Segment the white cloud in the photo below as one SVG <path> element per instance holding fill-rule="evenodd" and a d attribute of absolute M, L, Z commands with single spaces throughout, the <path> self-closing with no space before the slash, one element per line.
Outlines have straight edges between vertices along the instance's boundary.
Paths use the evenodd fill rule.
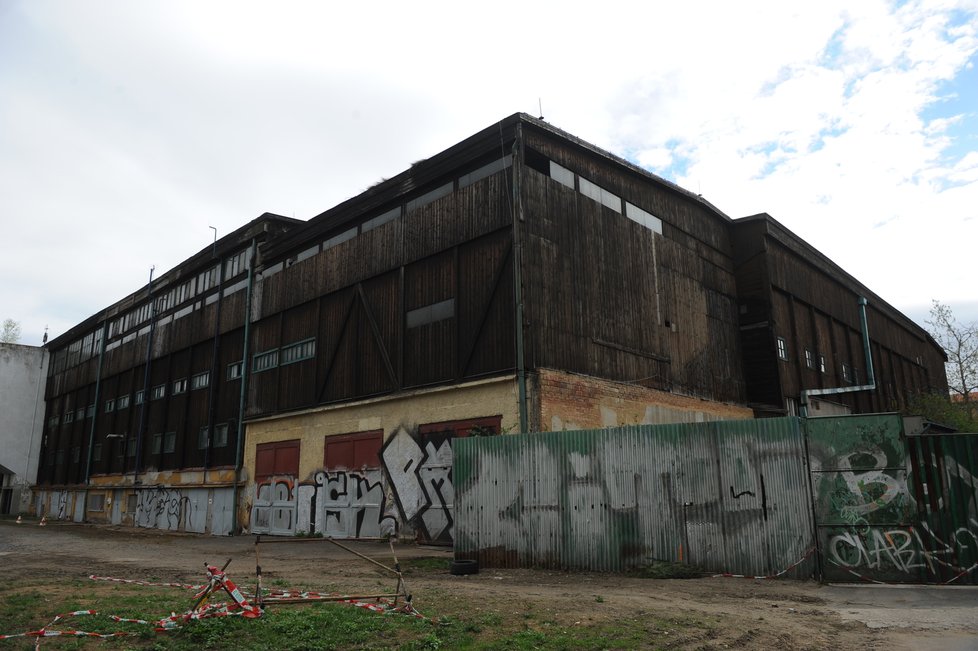
<path fill-rule="evenodd" d="M 969 242 L 978 241 L 978 162 L 973 151 L 961 151 L 963 122 L 940 89 L 978 61 L 978 2 L 826 2 L 810 5 L 769 1 L 662 3 L 497 3 L 476 8 L 448 2 L 355 4 L 226 2 L 98 3 L 22 0 L 0 4 L 0 211 L 5 236 L 0 244 L 0 316 L 22 320 L 26 343 L 36 343 L 46 322 L 54 335 L 144 284 L 151 263 L 161 272 L 208 244 L 213 224 L 223 235 L 265 211 L 308 218 L 515 111 L 542 112 L 556 126 L 667 175 L 734 216 L 769 212 L 898 307 L 927 305 L 932 297 L 951 302 L 972 300 Z"/>

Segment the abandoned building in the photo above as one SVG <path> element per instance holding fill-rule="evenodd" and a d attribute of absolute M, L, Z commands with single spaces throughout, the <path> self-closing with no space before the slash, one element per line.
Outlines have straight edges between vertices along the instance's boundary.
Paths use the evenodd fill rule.
<path fill-rule="evenodd" d="M 700 197 L 533 117 L 518 113 L 305 222 L 266 213 L 53 340 L 45 397 L 47 409 L 34 508 L 53 517 L 203 532 L 321 533 L 338 537 L 372 537 L 394 533 L 434 542 L 452 541 L 452 437 L 648 424 L 744 419 L 809 411 L 810 416 L 901 410 L 918 391 L 946 391 L 943 353 L 927 333 L 767 214 L 734 220 Z"/>

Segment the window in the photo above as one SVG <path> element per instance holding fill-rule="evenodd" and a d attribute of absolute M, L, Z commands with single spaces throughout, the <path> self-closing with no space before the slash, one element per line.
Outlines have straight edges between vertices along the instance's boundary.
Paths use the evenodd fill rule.
<path fill-rule="evenodd" d="M 75 419 L 79 420 L 83 420 L 85 418 L 85 414 L 86 410 L 83 408 L 79 408 L 75 413 Z"/>
<path fill-rule="evenodd" d="M 815 362 L 814 355 L 811 350 L 805 349 L 804 353 L 805 357 L 806 366 L 810 369 L 815 369 Z"/>
<path fill-rule="evenodd" d="M 574 176 L 573 172 L 550 160 L 550 177 L 571 189 L 575 189 Z"/>
<path fill-rule="evenodd" d="M 55 465 L 59 467 L 64 466 L 65 453 L 63 449 L 59 449 L 56 453 L 55 460 Z"/>
<path fill-rule="evenodd" d="M 209 386 L 210 371 L 196 374 L 191 377 L 191 389 L 194 390 L 205 388 Z"/>
<path fill-rule="evenodd" d="M 580 176 L 580 192 L 585 195 L 620 214 L 622 210 L 621 198 L 609 191 L 593 183 Z"/>
<path fill-rule="evenodd" d="M 65 413 L 65 414 L 63 422 L 66 424 L 72 423 L 74 420 L 74 413 L 73 411 L 69 411 Z"/>
<path fill-rule="evenodd" d="M 117 402 L 115 406 L 117 410 L 128 408 L 130 401 L 130 397 L 127 393 L 127 395 L 118 397 L 115 402 Z"/>
<path fill-rule="evenodd" d="M 826 363 L 825 356 L 820 354 L 819 359 L 819 371 L 824 374 L 826 371 Z"/>
<path fill-rule="evenodd" d="M 778 357 L 783 360 L 788 361 L 788 354 L 786 340 L 782 337 L 777 337 L 777 347 Z"/>
<path fill-rule="evenodd" d="M 278 358 L 279 352 L 277 348 L 272 350 L 259 353 L 254 356 L 253 367 L 253 372 L 259 372 L 275 368 L 278 364 Z"/>
<path fill-rule="evenodd" d="M 240 361 L 229 364 L 227 368 L 227 378 L 229 381 L 239 379 L 242 377 L 243 365 L 243 361 Z"/>
<path fill-rule="evenodd" d="M 140 405 L 138 404 L 143 404 L 144 400 L 144 391 L 142 390 L 138 390 L 135 395 L 135 404 Z"/>
<path fill-rule="evenodd" d="M 222 423 L 216 425 L 214 429 L 213 439 L 209 441 L 208 432 L 208 428 L 205 426 L 200 428 L 198 436 L 198 449 L 206 449 L 209 445 L 214 448 L 226 447 L 228 442 L 228 437 L 229 423 Z"/>
<path fill-rule="evenodd" d="M 213 448 L 226 447 L 228 443 L 228 433 L 229 427 L 228 423 L 223 423 L 215 426 L 213 444 Z"/>
<path fill-rule="evenodd" d="M 380 467 L 380 452 L 383 440 L 383 429 L 338 435 L 329 435 L 325 436 L 324 457 L 324 466 L 327 471 L 371 469 Z"/>
<path fill-rule="evenodd" d="M 843 362 L 841 366 L 842 379 L 847 382 L 851 382 L 851 373 L 849 365 Z"/>
<path fill-rule="evenodd" d="M 152 388 L 151 393 L 151 400 L 162 399 L 165 395 L 165 384 L 161 384 L 156 386 Z"/>
<path fill-rule="evenodd" d="M 345 231 L 326 240 L 321 244 L 324 251 L 356 237 L 358 230 L 356 226 Z"/>
<path fill-rule="evenodd" d="M 181 378 L 173 382 L 172 395 L 181 394 L 187 391 L 187 378 Z"/>
<path fill-rule="evenodd" d="M 405 213 L 408 213 L 416 209 L 433 202 L 438 199 L 448 195 L 453 191 L 454 181 L 449 182 L 432 190 L 416 198 L 407 202 L 405 206 Z"/>
<path fill-rule="evenodd" d="M 460 177 L 458 181 L 458 187 L 461 189 L 491 175 L 509 167 L 512 163 L 512 155 L 507 155 L 506 157 L 496 160 Z"/>
<path fill-rule="evenodd" d="M 297 477 L 299 468 L 300 441 L 296 439 L 260 444 L 256 446 L 255 467 L 255 482 L 261 482 L 272 476 L 286 476 Z"/>
<path fill-rule="evenodd" d="M 423 424 L 419 425 L 418 431 L 421 436 L 427 439 L 438 436 L 453 437 L 480 436 L 490 436 L 499 434 L 501 430 L 501 416 L 493 416 L 473 419 Z"/>
<path fill-rule="evenodd" d="M 105 495 L 101 493 L 93 493 L 88 496 L 88 511 L 99 512 L 104 511 Z"/>
<path fill-rule="evenodd" d="M 116 402 L 115 399 L 109 399 L 105 401 L 105 413 L 109 413 L 115 410 L 115 406 Z"/>
<path fill-rule="evenodd" d="M 153 433 L 152 448 L 152 454 L 159 454 L 162 449 L 163 433 Z"/>
<path fill-rule="evenodd" d="M 225 271 L 224 278 L 228 279 L 239 274 L 247 269 L 247 259 L 248 249 L 246 249 L 225 260 Z"/>
<path fill-rule="evenodd" d="M 175 450 L 176 432 L 174 431 L 164 433 L 163 448 L 163 453 L 173 453 Z"/>
<path fill-rule="evenodd" d="M 447 300 L 412 310 L 408 311 L 406 316 L 407 328 L 413 328 L 454 317 L 454 299 L 447 299 Z"/>
<path fill-rule="evenodd" d="M 281 365 L 283 365 L 315 357 L 315 339 L 309 339 L 286 346 L 281 349 Z"/>
<path fill-rule="evenodd" d="M 625 215 L 630 219 L 657 233 L 662 234 L 662 224 L 661 220 L 650 213 L 626 201 L 625 204 Z"/>
<path fill-rule="evenodd" d="M 197 290 L 199 294 L 213 287 L 218 286 L 220 266 L 216 266 L 198 275 L 197 280 Z"/>
<path fill-rule="evenodd" d="M 135 438 L 127 440 L 126 445 L 126 456 L 131 457 L 135 457 L 136 453 L 136 442 Z"/>
<path fill-rule="evenodd" d="M 365 233 L 397 218 L 400 216 L 401 208 L 402 207 L 398 206 L 362 223 L 360 227 L 361 233 Z"/>
<path fill-rule="evenodd" d="M 93 461 L 100 461 L 102 454 L 102 444 L 94 444 L 92 452 L 92 457 Z"/>

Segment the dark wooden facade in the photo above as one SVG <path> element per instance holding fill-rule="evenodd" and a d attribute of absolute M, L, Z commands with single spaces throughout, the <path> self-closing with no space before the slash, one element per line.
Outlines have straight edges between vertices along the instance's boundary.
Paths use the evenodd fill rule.
<path fill-rule="evenodd" d="M 46 423 L 37 483 L 49 485 L 77 485 L 99 475 L 131 476 L 135 481 L 140 473 L 234 466 L 237 441 L 241 379 L 229 374 L 229 365 L 242 362 L 249 265 L 255 245 L 300 222 L 267 213 L 204 250 L 125 299 L 99 313 L 48 344 L 52 357 L 46 389 Z"/>
<path fill-rule="evenodd" d="M 775 412 L 800 388 L 830 384 L 837 380 L 778 363 L 775 336 L 790 337 L 795 352 L 809 345 L 835 359 L 861 360 L 855 282 L 805 244 L 762 219 L 732 220 L 703 199 L 529 116 L 515 115 L 304 223 L 267 214 L 178 266 L 153 284 L 153 300 L 170 297 L 151 314 L 146 287 L 49 343 L 53 355 L 47 391 L 47 424 L 38 483 L 57 486 L 83 484 L 92 476 L 233 466 L 241 462 L 235 458 L 239 417 L 258 418 L 432 385 L 449 385 L 481 377 L 556 369 L 732 404 L 757 403 L 758 413 Z M 914 325 L 869 293 L 880 390 L 874 397 L 849 397 L 857 411 L 887 409 L 924 385 L 940 385 L 943 375 L 938 348 Z M 129 395 L 127 408 L 106 405 Z M 206 387 L 192 384 L 209 373 Z"/>
<path fill-rule="evenodd" d="M 733 227 L 738 292 L 741 304 L 740 325 L 744 351 L 744 365 L 750 403 L 759 415 L 784 414 L 800 406 L 803 390 L 855 387 L 866 384 L 868 377 L 859 306 L 860 297 L 867 299 L 867 320 L 876 390 L 826 395 L 824 399 L 841 404 L 853 413 L 862 413 L 904 410 L 912 396 L 922 392 L 947 392 L 943 352 L 933 339 L 922 329 L 767 214 L 736 220 Z"/>

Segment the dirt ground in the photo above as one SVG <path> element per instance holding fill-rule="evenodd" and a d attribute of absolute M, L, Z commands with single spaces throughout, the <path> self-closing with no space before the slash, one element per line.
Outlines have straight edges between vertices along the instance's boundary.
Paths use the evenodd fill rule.
<path fill-rule="evenodd" d="M 978 588 L 824 586 L 811 582 L 732 579 L 652 580 L 611 574 L 571 573 L 537 570 L 500 570 L 489 568 L 470 576 L 452 576 L 437 562 L 429 562 L 427 571 L 411 572 L 407 578 L 417 609 L 426 612 L 426 595 L 439 595 L 438 602 L 460 613 L 510 613 L 531 610 L 569 627 L 655 616 L 674 619 L 689 615 L 717 623 L 709 636 L 677 626 L 669 648 L 686 649 L 978 649 Z M 240 584 L 253 585 L 256 561 L 255 537 L 247 536 L 225 538 L 168 533 L 152 530 L 56 523 L 41 528 L 34 522 L 17 525 L 11 520 L 0 520 L 0 569 L 8 584 L 63 577 L 84 578 L 91 574 L 132 579 L 204 583 L 203 564 L 221 565 L 231 558 L 228 574 Z M 345 593 L 377 588 L 383 581 L 369 564 L 328 543 L 321 541 L 298 544 L 263 544 L 257 549 L 266 585 L 296 585 Z M 394 548 L 399 559 L 434 558 L 451 559 L 450 549 L 398 543 Z M 385 563 L 392 562 L 389 546 L 375 542 L 353 542 L 350 546 Z"/>

